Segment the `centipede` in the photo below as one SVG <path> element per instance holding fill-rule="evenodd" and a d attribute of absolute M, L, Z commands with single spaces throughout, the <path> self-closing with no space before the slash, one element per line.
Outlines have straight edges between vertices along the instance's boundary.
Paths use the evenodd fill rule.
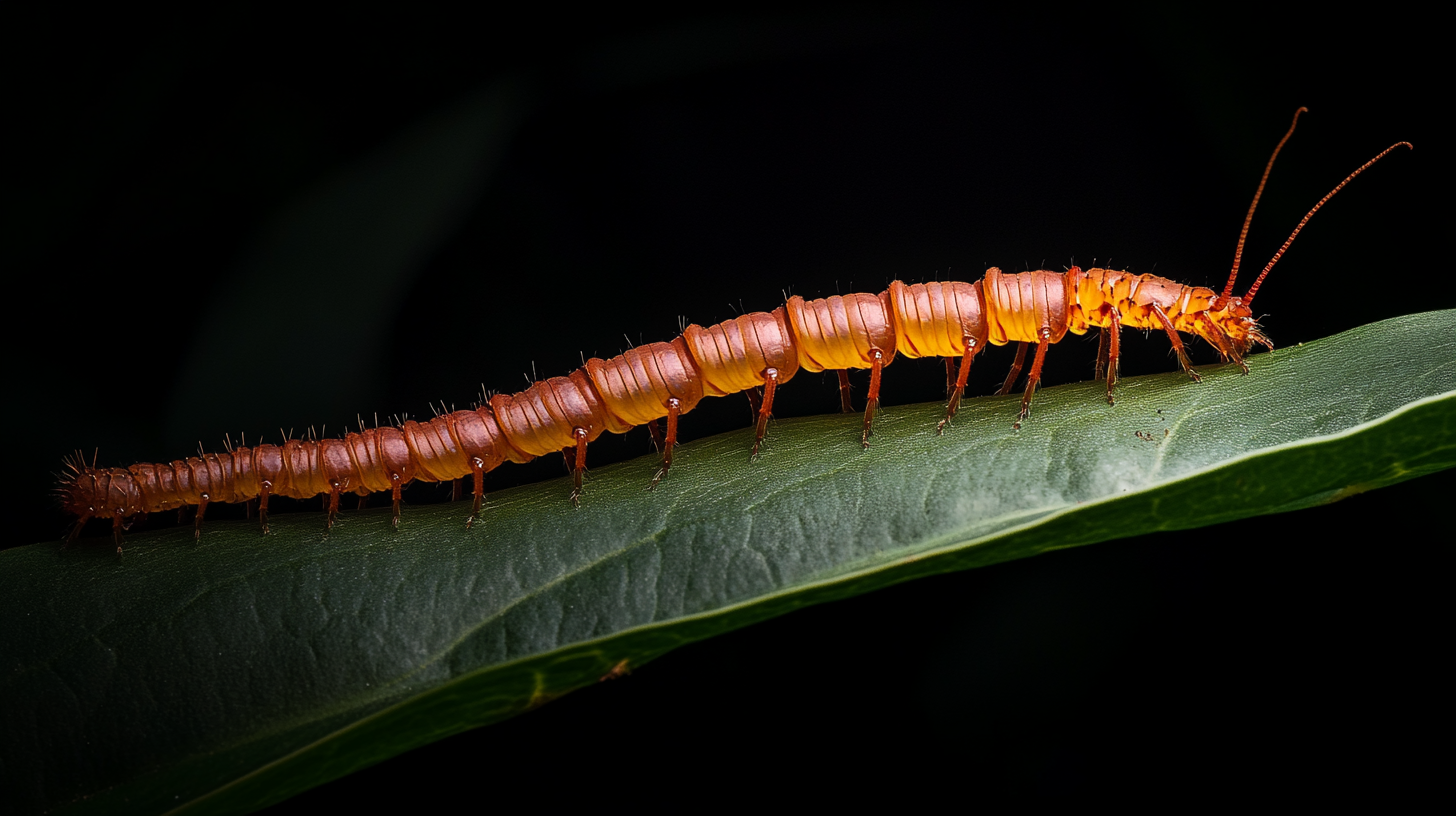
<path fill-rule="evenodd" d="M 580 506 L 589 445 L 605 433 L 619 434 L 646 425 L 661 458 L 647 485 L 654 488 L 671 470 L 681 419 L 705 398 L 746 393 L 754 414 L 750 456 L 756 458 L 765 443 L 777 390 L 801 372 L 837 372 L 842 412 L 854 412 L 848 371 L 869 369 L 869 382 L 859 430 L 860 446 L 868 449 L 880 404 L 881 372 L 897 358 L 943 358 L 946 375 L 946 408 L 934 431 L 945 434 L 961 406 L 973 360 L 989 346 L 1015 345 L 1013 362 L 997 394 L 1010 394 L 1026 370 L 1016 429 L 1028 420 L 1048 349 L 1068 335 L 1099 331 L 1094 377 L 1105 382 L 1107 403 L 1114 404 L 1124 328 L 1165 334 L 1182 371 L 1195 383 L 1201 379 L 1190 360 L 1182 335 L 1200 338 L 1213 347 L 1221 361 L 1249 374 L 1248 358 L 1260 346 L 1273 350 L 1251 307 L 1261 285 L 1316 212 L 1360 174 L 1407 142 L 1395 142 L 1348 175 L 1308 211 L 1242 296 L 1234 294 L 1248 231 L 1276 159 L 1307 109 L 1300 107 L 1269 158 L 1244 220 L 1223 291 L 1183 284 L 1165 277 L 1097 267 L 1007 273 L 991 266 L 977 282 L 891 283 L 883 292 L 845 294 L 809 300 L 794 295 L 771 312 L 750 312 L 709 327 L 689 324 L 674 340 L 641 344 L 609 359 L 591 358 L 571 374 L 535 381 L 522 392 L 489 396 L 470 409 L 445 412 L 431 419 L 352 431 L 337 438 L 290 438 L 279 444 L 235 445 L 169 462 L 105 468 L 77 453 L 66 459 L 56 492 L 64 509 L 76 519 L 65 539 L 72 542 L 91 519 L 110 519 L 113 540 L 121 553 L 123 531 L 148 514 L 194 507 L 194 538 L 200 538 L 207 508 L 214 503 L 249 503 L 264 535 L 269 533 L 269 498 L 326 498 L 326 532 L 336 524 L 343 495 L 391 494 L 395 529 L 401 522 L 401 490 L 413 482 L 472 482 L 467 529 L 483 519 L 485 474 L 502 465 L 560 454 L 571 473 L 570 503 Z"/>

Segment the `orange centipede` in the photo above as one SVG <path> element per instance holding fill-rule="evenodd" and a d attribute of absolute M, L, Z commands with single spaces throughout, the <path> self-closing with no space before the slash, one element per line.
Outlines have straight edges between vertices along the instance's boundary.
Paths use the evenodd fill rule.
<path fill-rule="evenodd" d="M 572 469 L 572 504 L 579 504 L 588 445 L 606 431 L 618 434 L 646 424 L 662 455 L 650 485 L 655 486 L 671 469 L 680 418 L 705 398 L 747 392 L 755 410 L 753 457 L 763 444 L 777 389 L 801 371 L 837 371 L 843 411 L 851 412 L 848 369 L 867 369 L 871 372 L 859 441 L 868 448 L 879 403 L 881 372 L 897 355 L 945 359 L 947 402 L 936 432 L 943 433 L 958 411 L 974 358 L 989 345 L 1017 344 L 1013 364 L 998 394 L 1011 393 L 1034 345 L 1015 428 L 1028 418 L 1048 347 L 1068 335 L 1099 329 L 1096 378 L 1105 379 L 1107 400 L 1113 404 L 1123 326 L 1166 333 L 1183 372 L 1198 381 L 1180 334 L 1204 338 L 1224 360 L 1248 372 L 1246 358 L 1257 345 L 1273 348 L 1250 308 L 1263 281 L 1316 211 L 1358 175 L 1407 141 L 1393 144 L 1356 169 L 1309 210 L 1242 297 L 1233 294 L 1247 233 L 1273 164 L 1305 109 L 1300 107 L 1265 167 L 1242 228 L 1227 283 L 1221 293 L 1154 275 L 1099 268 L 1004 273 L 993 266 L 980 281 L 906 284 L 897 280 L 879 294 L 856 293 L 811 300 L 796 296 L 771 312 L 751 312 L 709 327 L 690 325 L 675 340 L 641 345 L 609 359 L 592 358 L 572 374 L 537 381 L 520 393 L 494 395 L 474 408 L 323 439 L 289 439 L 280 445 L 235 446 L 167 463 L 138 463 L 126 468 L 100 468 L 77 454 L 68 460 L 58 490 L 64 509 L 77 517 L 70 540 L 93 518 L 109 519 L 119 552 L 123 530 L 144 514 L 195 506 L 194 534 L 198 536 L 209 504 L 256 501 L 261 528 L 267 534 L 269 497 L 304 498 L 327 495 L 327 527 L 335 522 L 342 494 L 391 493 L 394 525 L 399 526 L 401 489 L 413 481 L 438 482 L 473 479 L 471 526 L 480 518 L 484 500 L 483 475 L 507 461 L 521 463 L 560 451 Z"/>

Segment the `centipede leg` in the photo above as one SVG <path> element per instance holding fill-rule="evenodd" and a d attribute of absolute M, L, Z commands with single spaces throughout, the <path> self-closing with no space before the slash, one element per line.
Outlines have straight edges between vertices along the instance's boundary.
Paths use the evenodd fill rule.
<path fill-rule="evenodd" d="M 681 403 L 679 399 L 674 397 L 667 401 L 668 413 L 667 417 L 666 434 L 662 450 L 663 458 L 661 466 L 652 479 L 648 489 L 654 489 L 671 467 L 673 450 L 676 444 L 677 429 Z"/>
<path fill-rule="evenodd" d="M 1019 376 L 1024 364 L 1028 346 L 1027 342 L 1018 342 L 1017 347 L 1017 353 L 1007 377 L 1001 389 L 996 392 L 997 396 L 1009 394 Z"/>
<path fill-rule="evenodd" d="M 937 434 L 941 435 L 958 410 L 968 379 L 968 375 L 974 356 L 977 352 L 977 343 L 975 338 L 964 337 L 965 347 L 955 382 L 949 392 L 945 417 L 937 424 Z M 946 358 L 948 372 L 953 361 L 952 358 Z"/>
<path fill-rule="evenodd" d="M 1110 327 L 1104 327 L 1099 330 L 1099 341 L 1095 364 L 1094 379 L 1099 380 L 1103 378 L 1109 346 L 1109 337 Z"/>
<path fill-rule="evenodd" d="M 945 395 L 948 400 L 951 396 L 954 385 L 956 375 L 955 360 L 950 357 L 945 357 L 944 362 L 946 373 L 946 386 Z"/>
<path fill-rule="evenodd" d="M 1201 382 L 1201 377 L 1193 368 L 1185 350 L 1182 340 L 1165 311 L 1154 303 L 1152 309 L 1169 338 L 1182 369 L 1196 382 Z"/>
<path fill-rule="evenodd" d="M 755 421 L 761 409 L 763 398 L 762 393 L 764 389 L 758 389 L 750 388 L 744 392 L 750 404 L 751 414 Z"/>
<path fill-rule="evenodd" d="M 646 423 L 654 450 L 661 451 L 663 443 L 661 428 L 655 419 Z"/>
<path fill-rule="evenodd" d="M 1042 339 L 1038 342 L 1036 352 L 1025 389 L 1018 421 L 1013 424 L 1013 429 L 1020 429 L 1022 421 L 1029 417 L 1031 402 L 1040 378 L 1046 352 L 1050 342 L 1050 331 L 1044 327 L 1041 331 Z"/>
<path fill-rule="evenodd" d="M 340 483 L 334 480 L 331 484 L 331 489 L 328 498 L 328 502 L 326 522 L 326 532 L 331 531 L 334 525 L 339 508 L 340 491 Z"/>
<path fill-rule="evenodd" d="M 573 436 L 576 440 L 575 448 L 574 465 L 572 469 L 573 485 L 573 490 L 570 497 L 573 507 L 579 507 L 579 500 L 582 490 L 587 444 L 587 430 L 576 426 L 573 430 Z"/>
<path fill-rule="evenodd" d="M 884 357 L 883 353 L 877 349 L 871 349 L 870 354 L 872 360 L 871 379 L 864 415 L 862 437 L 862 448 L 868 449 L 868 441 L 872 433 L 872 424 L 877 412 L 879 400 L 878 400 Z"/>
<path fill-rule="evenodd" d="M 770 367 L 763 372 L 764 380 L 763 397 L 758 408 L 755 430 L 755 439 L 751 454 L 751 459 L 757 459 L 760 446 L 765 435 L 768 421 L 771 415 L 773 401 L 777 386 L 778 369 Z"/>
<path fill-rule="evenodd" d="M 472 457 L 471 461 L 473 482 L 473 500 L 472 511 L 466 523 L 467 529 L 471 528 L 479 516 L 482 508 L 484 492 L 483 486 L 484 462 L 478 457 Z"/>
<path fill-rule="evenodd" d="M 270 532 L 268 522 L 268 502 L 272 485 L 271 481 L 263 480 L 260 486 L 260 490 L 258 516 L 260 522 L 262 534 L 266 535 Z"/>
<path fill-rule="evenodd" d="M 86 524 L 92 516 L 88 513 L 80 516 L 65 537 L 63 546 L 69 545 L 75 541 Z"/>
<path fill-rule="evenodd" d="M 200 539 L 201 528 L 210 498 L 208 493 L 202 493 L 199 502 L 196 514 L 194 518 L 194 542 Z"/>
<path fill-rule="evenodd" d="M 1120 362 L 1120 334 L 1121 326 L 1119 313 L 1114 306 L 1111 313 L 1112 324 L 1102 331 L 1107 346 L 1105 360 L 1100 361 L 1099 365 L 1105 365 L 1105 372 L 1107 401 L 1109 405 L 1114 405 L 1114 386 L 1118 377 Z"/>
<path fill-rule="evenodd" d="M 117 554 L 122 554 L 123 532 L 124 526 L 120 514 L 113 516 L 112 532 Z"/>
<path fill-rule="evenodd" d="M 370 493 L 366 492 L 358 493 L 357 509 L 361 511 L 367 509 L 368 500 Z"/>
<path fill-rule="evenodd" d="M 837 370 L 841 401 L 841 409 L 842 413 L 853 413 L 850 385 L 848 370 L 844 369 Z"/>
<path fill-rule="evenodd" d="M 255 511 L 256 499 L 249 499 L 244 502 L 245 508 L 245 518 L 251 520 Z"/>
<path fill-rule="evenodd" d="M 462 495 L 462 484 L 461 479 L 452 479 L 451 492 L 451 502 L 455 502 L 460 500 Z"/>
<path fill-rule="evenodd" d="M 399 526 L 401 511 L 401 503 L 402 483 L 399 475 L 391 472 L 390 476 L 393 483 L 392 488 L 392 507 L 393 511 L 392 520 L 392 528 L 397 531 Z"/>

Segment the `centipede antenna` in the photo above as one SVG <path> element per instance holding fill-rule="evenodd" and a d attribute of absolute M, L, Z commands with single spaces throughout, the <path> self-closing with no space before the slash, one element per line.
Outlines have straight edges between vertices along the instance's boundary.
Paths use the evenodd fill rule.
<path fill-rule="evenodd" d="M 1408 142 L 1401 141 L 1390 146 L 1362 165 L 1344 179 L 1327 194 L 1306 214 L 1263 270 L 1243 298 L 1245 305 L 1250 304 L 1265 277 L 1290 246 L 1305 225 L 1319 209 L 1352 180 L 1392 151 L 1403 146 L 1413 150 L 1413 146 Z"/>
<path fill-rule="evenodd" d="M 1234 286 L 1239 269 L 1248 231 L 1256 208 L 1266 184 L 1276 158 L 1282 148 L 1294 132 L 1300 115 L 1308 110 L 1302 106 L 1296 110 L 1288 130 L 1276 146 L 1269 159 L 1246 216 L 1236 247 L 1236 251 L 1230 274 L 1220 299 L 1226 299 L 1232 296 Z"/>

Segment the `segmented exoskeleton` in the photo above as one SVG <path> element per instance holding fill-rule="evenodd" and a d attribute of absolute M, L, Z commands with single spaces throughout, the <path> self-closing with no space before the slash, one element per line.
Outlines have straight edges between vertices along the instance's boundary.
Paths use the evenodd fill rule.
<path fill-rule="evenodd" d="M 140 463 L 127 468 L 98 468 L 76 456 L 59 488 L 65 510 L 79 517 L 72 538 L 90 518 L 110 518 L 119 551 L 121 531 L 139 515 L 195 505 L 197 533 L 209 503 L 258 500 L 259 518 L 266 534 L 269 497 L 328 497 L 328 525 L 332 527 L 342 494 L 392 493 L 397 527 L 402 487 L 412 481 L 437 482 L 473 478 L 473 504 L 467 527 L 481 515 L 484 474 L 506 461 L 523 462 L 548 454 L 567 452 L 573 476 L 572 502 L 579 502 L 588 444 L 600 436 L 647 424 L 663 455 L 652 486 L 671 468 L 679 418 L 704 399 L 748 391 L 755 406 L 754 456 L 763 442 L 777 389 L 801 371 L 838 371 L 843 410 L 850 411 L 848 369 L 871 370 L 860 441 L 867 448 L 879 402 L 881 370 L 897 356 L 946 358 L 948 400 L 937 430 L 943 432 L 958 410 L 973 358 L 989 345 L 1017 344 L 1016 357 L 1000 393 L 1008 393 L 1018 379 L 1030 347 L 1035 349 L 1015 427 L 1027 418 L 1048 347 L 1070 333 L 1100 329 L 1097 373 L 1112 404 L 1123 326 L 1165 332 L 1185 373 L 1197 380 L 1179 333 L 1204 338 L 1227 361 L 1248 371 L 1245 359 L 1256 344 L 1271 347 L 1249 308 L 1258 288 L 1311 216 L 1347 183 L 1405 141 L 1387 148 L 1347 177 L 1309 211 L 1243 297 L 1232 296 L 1246 234 L 1276 156 L 1295 129 L 1301 109 L 1269 160 L 1245 221 L 1227 284 L 1221 293 L 1152 275 L 1100 268 L 1004 273 L 992 267 L 979 282 L 891 283 L 886 291 L 807 300 L 795 296 L 772 312 L 752 312 L 707 328 L 691 324 L 676 340 L 641 345 L 611 359 L 591 359 L 571 375 L 540 380 L 518 394 L 499 394 L 472 410 L 455 411 L 428 420 L 348 433 L 341 439 L 289 440 L 283 444 L 237 447 L 162 464 Z"/>

